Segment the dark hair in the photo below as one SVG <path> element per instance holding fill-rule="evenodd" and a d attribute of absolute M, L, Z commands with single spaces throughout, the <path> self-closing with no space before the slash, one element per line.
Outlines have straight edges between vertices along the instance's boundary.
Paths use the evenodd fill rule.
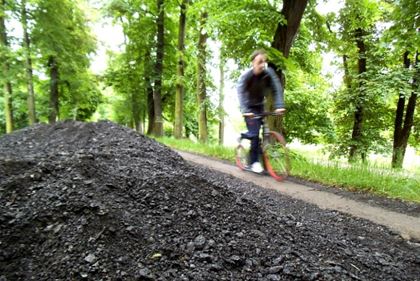
<path fill-rule="evenodd" d="M 261 49 L 257 49 L 259 50 L 256 50 L 252 53 L 250 57 L 251 61 L 253 61 L 258 55 L 262 55 L 266 56 L 267 55 L 265 50 Z"/>

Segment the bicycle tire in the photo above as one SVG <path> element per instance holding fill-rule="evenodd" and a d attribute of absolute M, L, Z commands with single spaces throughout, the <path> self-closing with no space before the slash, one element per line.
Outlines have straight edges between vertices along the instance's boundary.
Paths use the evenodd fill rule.
<path fill-rule="evenodd" d="M 282 181 L 289 175 L 290 169 L 290 161 L 288 151 L 284 137 L 279 133 L 274 131 L 270 131 L 268 138 L 265 142 L 263 148 L 263 156 L 265 168 L 270 175 L 271 176 L 278 181 Z"/>
<path fill-rule="evenodd" d="M 236 165 L 242 170 L 246 170 L 249 164 L 249 156 L 248 149 L 244 146 L 246 146 L 244 142 L 248 142 L 249 144 L 249 140 L 243 139 L 242 139 L 236 148 L 235 151 Z"/>

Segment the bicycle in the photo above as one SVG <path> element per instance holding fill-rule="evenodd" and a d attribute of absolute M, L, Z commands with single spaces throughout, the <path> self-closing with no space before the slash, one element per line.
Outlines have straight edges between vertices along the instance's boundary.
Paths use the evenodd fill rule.
<path fill-rule="evenodd" d="M 277 181 L 282 181 L 288 176 L 290 169 L 290 161 L 285 139 L 281 133 L 270 130 L 265 119 L 269 116 L 275 116 L 282 115 L 272 112 L 264 112 L 260 114 L 255 114 L 252 118 L 263 118 L 262 123 L 263 130 L 262 131 L 262 142 L 260 137 L 260 143 L 265 171 Z M 250 146 L 250 139 L 245 133 L 241 133 L 239 140 L 238 138 L 239 143 L 235 150 L 236 156 L 236 165 L 242 170 L 251 171 L 248 164 L 249 159 L 249 155 L 248 151 Z"/>

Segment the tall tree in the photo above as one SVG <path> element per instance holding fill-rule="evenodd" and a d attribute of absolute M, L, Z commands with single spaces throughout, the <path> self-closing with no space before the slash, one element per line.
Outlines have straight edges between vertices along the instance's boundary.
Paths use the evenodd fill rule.
<path fill-rule="evenodd" d="M 62 116 L 64 118 L 72 118 L 76 119 L 82 116 L 87 117 L 86 113 L 92 114 L 93 107 L 97 105 L 99 100 L 98 96 L 99 92 L 92 87 L 86 86 L 94 81 L 87 70 L 89 67 L 89 55 L 94 51 L 95 43 L 95 39 L 91 34 L 88 25 L 88 20 L 79 5 L 79 1 L 62 0 L 59 5 L 47 0 L 39 0 L 33 13 L 35 22 L 32 32 L 33 43 L 42 55 L 41 59 L 44 63 L 50 76 L 50 105 L 48 118 L 49 122 L 54 122 Z"/>
<path fill-rule="evenodd" d="M 125 63 L 124 69 L 126 73 L 124 78 L 125 82 L 124 84 L 125 92 L 129 95 L 128 102 L 131 106 L 131 110 L 130 114 L 131 118 L 130 127 L 141 133 L 143 132 L 141 121 L 141 92 L 138 86 L 139 83 L 137 66 L 140 66 L 141 64 L 140 60 L 135 58 L 138 57 L 135 55 L 136 51 L 135 45 L 130 43 L 126 35 L 132 32 L 125 30 L 130 28 L 134 25 L 133 21 L 136 19 L 133 19 L 132 13 L 127 13 L 126 20 L 127 18 L 127 24 L 123 23 L 124 35 L 125 54 L 123 55 Z"/>
<path fill-rule="evenodd" d="M 420 76 L 419 56 L 419 52 L 418 48 L 420 44 L 420 13 L 418 8 L 420 4 L 419 0 L 403 0 L 399 1 L 393 1 L 394 9 L 391 16 L 394 24 L 389 31 L 389 40 L 391 45 L 395 45 L 396 53 L 403 53 L 403 69 L 406 74 L 405 85 L 397 89 L 398 97 L 394 125 L 392 167 L 397 168 L 401 168 L 404 160 L 409 138 L 414 125 L 414 119 L 418 93 Z"/>
<path fill-rule="evenodd" d="M 156 24 L 157 26 L 157 39 L 156 54 L 155 71 L 154 90 L 153 94 L 154 106 L 154 126 L 153 131 L 154 135 L 159 136 L 163 136 L 163 127 L 162 104 L 162 81 L 163 69 L 164 47 L 164 32 L 165 34 L 164 17 L 165 13 L 164 8 L 164 0 L 156 0 L 157 7 L 158 11 L 158 15 Z"/>
<path fill-rule="evenodd" d="M 283 18 L 280 22 L 278 22 L 277 26 L 272 43 L 272 47 L 278 50 L 282 53 L 285 58 L 289 57 L 290 50 L 292 46 L 294 40 L 298 32 L 301 20 L 306 7 L 308 2 L 307 0 L 284 0 L 283 3 L 283 7 L 281 11 Z"/>
<path fill-rule="evenodd" d="M 147 102 L 147 106 L 148 112 L 147 110 L 148 120 L 149 120 L 148 125 L 147 134 L 153 134 L 153 129 L 155 122 L 155 110 L 153 96 L 154 91 L 153 93 L 152 81 L 149 69 L 150 69 L 149 66 L 151 61 L 151 56 L 149 51 L 146 51 L 144 63 L 145 64 L 144 69 L 144 76 L 146 87 Z"/>
<path fill-rule="evenodd" d="M 21 0 L 21 22 L 23 33 L 23 47 L 25 58 L 25 62 L 27 85 L 27 89 L 28 93 L 27 98 L 28 111 L 29 123 L 31 125 L 37 122 L 36 115 L 35 96 L 33 78 L 33 73 L 31 53 L 31 44 L 28 29 L 28 14 L 26 4 L 27 6 L 27 0 Z"/>
<path fill-rule="evenodd" d="M 219 84 L 219 103 L 218 107 L 219 127 L 219 145 L 223 145 L 224 143 L 224 138 L 225 120 L 224 99 L 225 76 L 225 60 L 223 52 L 223 50 L 221 50 L 219 66 L 220 83 Z"/>
<path fill-rule="evenodd" d="M 208 16 L 206 12 L 202 12 L 200 18 L 200 23 L 198 45 L 197 70 L 197 86 L 198 108 L 199 114 L 198 118 L 199 122 L 199 141 L 205 143 L 208 141 L 207 115 L 207 106 L 206 79 L 206 44 L 207 40 L 206 21 Z"/>
<path fill-rule="evenodd" d="M 50 77 L 50 91 L 49 100 L 50 110 L 48 119 L 50 124 L 54 124 L 59 116 L 59 69 L 56 57 L 54 56 L 50 56 L 48 60 L 48 64 Z"/>
<path fill-rule="evenodd" d="M 4 102 L 6 125 L 6 132 L 9 133 L 13 131 L 14 123 L 13 118 L 12 95 L 12 87 L 10 74 L 9 53 L 9 46 L 7 32 L 5 22 L 6 10 L 6 0 L 2 0 L 0 10 L 0 44 L 1 57 L 4 58 L 2 64 L 3 82 Z"/>
<path fill-rule="evenodd" d="M 419 54 L 417 50 L 415 54 L 411 65 L 409 57 L 409 52 L 405 51 L 403 60 L 404 62 L 404 67 L 408 69 L 411 67 L 414 69 L 414 76 L 411 83 L 412 85 L 412 90 L 406 109 L 405 106 L 405 94 L 401 93 L 399 96 L 397 106 L 395 118 L 394 131 L 393 149 L 392 162 L 392 167 L 397 168 L 401 168 L 403 163 L 410 133 L 414 123 L 414 113 L 416 105 L 417 95 L 417 91 L 419 83 L 420 72 L 419 63 Z M 405 114 L 405 119 L 404 116 L 404 111 L 406 111 Z"/>
<path fill-rule="evenodd" d="M 294 39 L 296 38 L 303 15 L 308 2 L 308 0 L 284 0 L 283 3 L 283 7 L 281 11 L 282 19 L 278 23 L 271 46 L 280 52 L 284 58 L 288 58 Z M 282 118 L 270 118 L 269 123 L 270 127 L 280 131 L 284 131 L 282 122 Z M 275 70 L 279 77 L 283 88 L 285 88 L 286 79 L 283 72 L 280 67 L 274 66 Z M 272 101 L 269 100 L 268 107 L 272 107 Z"/>
<path fill-rule="evenodd" d="M 366 151 L 360 151 L 360 145 L 362 140 L 364 116 L 365 106 L 364 101 L 366 94 L 364 85 L 365 83 L 363 79 L 359 79 L 359 83 L 356 96 L 354 118 L 352 134 L 352 143 L 350 147 L 349 156 L 349 161 L 355 161 L 358 152 L 361 156 L 362 160 L 366 159 Z M 357 46 L 358 52 L 358 74 L 361 78 L 367 70 L 367 66 L 365 37 L 367 32 L 362 28 L 357 28 L 354 31 L 355 41 Z"/>
<path fill-rule="evenodd" d="M 346 155 L 350 163 L 359 160 L 365 161 L 369 152 L 381 149 L 385 143 L 380 134 L 381 130 L 386 127 L 384 119 L 376 116 L 386 116 L 381 111 L 386 111 L 384 102 L 386 93 L 380 89 L 376 78 L 383 63 L 379 50 L 378 37 L 380 33 L 376 26 L 377 22 L 381 20 L 382 14 L 379 9 L 376 1 L 366 0 L 361 1 L 347 0 L 337 16 L 338 32 L 337 36 L 340 40 L 333 40 L 333 48 L 343 57 L 344 79 L 345 88 L 335 94 L 336 111 L 341 113 L 336 115 L 336 127 L 338 155 Z"/>
<path fill-rule="evenodd" d="M 175 113 L 174 136 L 176 138 L 182 138 L 183 124 L 184 115 L 183 117 L 184 107 L 184 92 L 185 88 L 184 86 L 185 50 L 185 39 L 186 19 L 188 0 L 182 0 L 180 7 L 179 23 L 178 40 L 178 53 L 177 76 L 176 90 L 175 105 Z"/>
<path fill-rule="evenodd" d="M 152 63 L 155 59 L 153 55 L 156 49 L 156 33 L 157 11 L 156 2 L 133 0 L 135 1 L 116 0 L 112 0 L 106 8 L 107 14 L 117 23 L 122 27 L 124 41 L 122 45 L 123 49 L 122 54 L 115 54 L 115 63 L 111 61 L 108 65 L 109 69 L 107 72 L 107 81 L 113 88 L 120 101 L 125 100 L 126 109 L 122 109 L 119 102 L 114 109 L 114 114 L 118 116 L 121 123 L 126 123 L 129 116 L 130 118 L 130 126 L 142 132 L 147 118 L 148 121 L 146 130 L 147 134 L 153 134 L 153 130 L 155 123 L 153 92 L 153 80 L 155 76 Z M 120 113 L 124 111 L 125 119 Z"/>
<path fill-rule="evenodd" d="M 111 0 L 106 10 L 113 20 L 121 26 L 126 39 L 122 45 L 123 49 L 122 55 L 127 59 L 126 74 L 131 79 L 123 81 L 129 88 L 114 87 L 121 82 L 115 80 L 123 77 L 112 75 L 107 75 L 107 79 L 113 87 L 114 91 L 127 102 L 127 108 L 137 108 L 135 115 L 140 114 L 140 118 L 146 128 L 147 134 L 163 135 L 164 119 L 173 123 L 175 98 L 174 84 L 176 83 L 176 61 L 178 54 L 174 45 L 176 30 L 175 10 L 180 7 L 175 5 L 176 1 L 167 1 L 119 0 Z M 128 99 L 128 95 L 137 95 L 136 99 Z M 116 68 L 109 64 L 110 69 L 115 69 L 109 73 L 115 73 Z M 136 105 L 132 104 L 134 100 L 138 100 Z M 125 110 L 126 114 L 133 114 Z"/>

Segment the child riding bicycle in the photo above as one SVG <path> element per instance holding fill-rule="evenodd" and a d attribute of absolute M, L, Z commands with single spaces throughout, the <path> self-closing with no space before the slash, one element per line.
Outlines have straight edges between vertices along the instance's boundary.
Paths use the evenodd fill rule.
<path fill-rule="evenodd" d="M 250 167 L 253 172 L 260 173 L 264 170 L 260 162 L 260 154 L 261 156 L 259 134 L 262 123 L 262 119 L 252 118 L 254 114 L 261 114 L 264 110 L 264 103 L 265 93 L 270 89 L 273 94 L 274 112 L 280 114 L 285 111 L 283 92 L 283 88 L 279 79 L 273 69 L 267 66 L 267 57 L 264 50 L 255 50 L 251 56 L 252 68 L 246 71 L 240 76 L 237 87 L 237 92 L 239 100 L 241 112 L 244 117 L 248 131 L 246 136 L 251 140 L 250 155 L 250 159 L 249 163 Z"/>

